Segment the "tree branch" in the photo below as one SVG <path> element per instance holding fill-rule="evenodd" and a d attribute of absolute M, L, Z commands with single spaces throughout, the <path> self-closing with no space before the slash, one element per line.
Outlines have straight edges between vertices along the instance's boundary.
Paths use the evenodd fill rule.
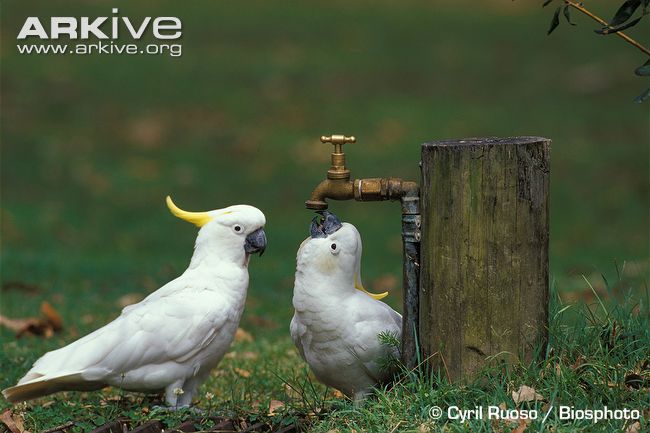
<path fill-rule="evenodd" d="M 609 26 L 609 23 L 594 14 L 590 11 L 585 8 L 581 3 L 570 0 L 563 0 L 565 4 L 573 8 L 586 15 L 592 19 L 598 22 L 604 26 Z M 650 50 L 635 40 L 631 38 L 622 32 L 619 32 L 614 33 L 650 57 Z"/>

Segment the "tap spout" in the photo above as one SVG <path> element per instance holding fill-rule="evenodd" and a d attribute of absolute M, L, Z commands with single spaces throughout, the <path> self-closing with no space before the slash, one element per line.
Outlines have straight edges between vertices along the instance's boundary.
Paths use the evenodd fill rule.
<path fill-rule="evenodd" d="M 324 210 L 328 208 L 328 204 L 325 199 L 345 200 L 354 199 L 354 183 L 349 180 L 339 180 L 325 179 L 316 186 L 312 192 L 310 198 L 305 203 L 307 209 L 318 210 Z"/>

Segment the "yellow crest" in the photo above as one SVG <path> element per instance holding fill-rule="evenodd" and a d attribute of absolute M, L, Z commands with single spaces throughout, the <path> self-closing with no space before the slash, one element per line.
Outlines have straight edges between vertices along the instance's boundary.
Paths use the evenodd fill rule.
<path fill-rule="evenodd" d="M 176 206 L 172 200 L 170 196 L 166 196 L 166 202 L 168 207 L 172 214 L 181 219 L 191 223 L 199 227 L 203 226 L 212 220 L 212 218 L 208 212 L 193 212 L 185 211 Z"/>

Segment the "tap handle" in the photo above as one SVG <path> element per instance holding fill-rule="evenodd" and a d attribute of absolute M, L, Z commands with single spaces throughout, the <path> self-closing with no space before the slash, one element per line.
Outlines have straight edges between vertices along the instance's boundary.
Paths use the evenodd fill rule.
<path fill-rule="evenodd" d="M 356 138 L 353 136 L 347 136 L 340 134 L 335 134 L 328 136 L 321 136 L 320 140 L 323 143 L 329 143 L 335 146 L 334 153 L 339 154 L 343 154 L 342 147 L 343 144 L 352 143 L 356 142 Z"/>

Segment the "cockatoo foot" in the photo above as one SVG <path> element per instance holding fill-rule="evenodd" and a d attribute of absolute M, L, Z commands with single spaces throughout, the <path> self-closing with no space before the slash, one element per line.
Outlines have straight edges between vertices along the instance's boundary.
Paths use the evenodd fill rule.
<path fill-rule="evenodd" d="M 353 405 L 355 409 L 359 409 L 363 408 L 366 399 L 371 393 L 367 391 L 360 391 L 362 392 L 358 392 L 354 393 L 353 398 Z"/>
<path fill-rule="evenodd" d="M 165 406 L 159 405 L 154 405 L 151 409 L 159 411 L 172 412 L 187 411 L 197 415 L 201 415 L 205 414 L 205 411 L 197 407 L 190 405 Z"/>

